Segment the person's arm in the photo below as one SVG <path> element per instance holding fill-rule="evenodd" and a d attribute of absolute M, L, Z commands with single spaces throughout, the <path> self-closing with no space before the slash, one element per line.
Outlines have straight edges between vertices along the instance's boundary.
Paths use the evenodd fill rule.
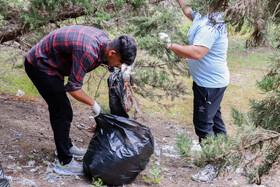
<path fill-rule="evenodd" d="M 192 13 L 191 15 L 192 8 L 190 7 L 185 6 L 187 5 L 187 4 L 185 0 L 177 0 L 182 10 L 186 17 L 190 19 L 191 20 L 193 20 Z"/>
<path fill-rule="evenodd" d="M 183 46 L 175 43 L 172 43 L 170 47 L 168 49 L 172 50 L 174 53 L 184 58 L 193 59 L 199 60 L 207 54 L 209 50 L 207 47 L 195 45 L 187 45 Z"/>
<path fill-rule="evenodd" d="M 68 92 L 72 97 L 81 102 L 87 105 L 92 106 L 95 104 L 95 101 L 90 97 L 81 89 L 80 90 L 70 91 Z"/>
<path fill-rule="evenodd" d="M 93 112 L 93 117 L 95 117 L 99 115 L 101 111 L 101 108 L 97 102 L 90 97 L 81 89 L 73 91 L 68 91 L 69 94 L 77 100 L 85 104 L 90 106 Z"/>
<path fill-rule="evenodd" d="M 95 62 L 94 58 L 88 53 L 86 52 L 76 52 L 72 54 L 72 56 L 73 60 L 71 73 L 70 73 L 68 77 L 68 81 L 65 87 L 67 92 L 73 97 L 77 100 L 85 104 L 90 106 L 94 114 L 94 118 L 100 114 L 101 109 L 97 102 L 95 101 L 90 97 L 82 90 L 83 80 L 88 68 L 91 66 L 91 62 Z"/>

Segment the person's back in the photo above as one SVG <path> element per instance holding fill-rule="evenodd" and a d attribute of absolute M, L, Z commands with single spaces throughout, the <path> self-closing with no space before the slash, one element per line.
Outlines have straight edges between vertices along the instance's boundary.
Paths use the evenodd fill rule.
<path fill-rule="evenodd" d="M 193 79 L 197 85 L 204 87 L 213 88 L 219 88 L 227 86 L 229 82 L 229 72 L 227 66 L 227 56 L 228 40 L 226 27 L 219 13 L 216 13 L 212 18 L 217 22 L 215 26 L 210 21 L 207 15 L 203 17 L 198 13 L 192 10 L 192 15 L 194 19 L 191 27 L 188 33 L 190 45 L 197 45 L 206 47 L 210 50 L 200 59 L 190 59 L 188 60 L 190 71 L 192 75 Z"/>
<path fill-rule="evenodd" d="M 83 59 L 87 58 L 87 64 L 83 64 L 87 72 L 95 68 L 100 65 L 103 60 L 105 48 L 109 40 L 107 34 L 100 30 L 96 28 L 84 26 L 74 25 L 73 26 L 69 26 L 58 29 L 52 32 L 46 36 L 36 45 L 27 53 L 27 58 L 29 62 L 40 70 L 52 76 L 56 75 L 60 77 L 69 75 L 72 69 L 73 60 L 83 58 Z M 98 54 L 103 52 L 103 54 Z M 50 68 L 52 69 L 50 72 Z"/>

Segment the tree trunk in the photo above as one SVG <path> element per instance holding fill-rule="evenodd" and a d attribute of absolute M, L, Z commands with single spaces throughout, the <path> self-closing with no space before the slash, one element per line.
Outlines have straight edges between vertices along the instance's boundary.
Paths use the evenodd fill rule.
<path fill-rule="evenodd" d="M 14 24 L 6 26 L 0 28 L 0 44 L 2 44 L 5 42 L 17 39 L 17 38 L 30 31 L 30 25 L 26 24 Z M 57 15 L 54 19 L 48 21 L 37 25 L 37 28 L 46 24 L 51 23 L 55 23 L 59 21 L 63 21 L 71 18 L 75 18 L 86 15 L 85 9 L 80 7 L 75 10 L 70 11 L 66 12 L 62 12 Z M 96 11 L 95 9 L 94 13 Z"/>

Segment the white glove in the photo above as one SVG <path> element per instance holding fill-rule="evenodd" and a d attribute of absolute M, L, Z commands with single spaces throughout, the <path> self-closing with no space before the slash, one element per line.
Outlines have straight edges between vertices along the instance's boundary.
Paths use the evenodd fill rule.
<path fill-rule="evenodd" d="M 162 39 L 163 43 L 164 41 L 166 45 L 166 48 L 169 48 L 171 45 L 171 40 L 169 36 L 165 33 L 159 33 L 158 35 L 161 41 Z"/>
<path fill-rule="evenodd" d="M 130 81 L 130 77 L 131 71 L 133 67 L 131 66 L 127 66 L 126 64 L 122 64 L 121 69 L 122 75 L 123 73 L 123 78 L 124 82 L 129 82 Z"/>
<path fill-rule="evenodd" d="M 101 108 L 97 102 L 95 100 L 95 104 L 92 106 L 91 106 L 93 113 L 93 117 L 97 117 L 100 113 L 101 112 Z"/>

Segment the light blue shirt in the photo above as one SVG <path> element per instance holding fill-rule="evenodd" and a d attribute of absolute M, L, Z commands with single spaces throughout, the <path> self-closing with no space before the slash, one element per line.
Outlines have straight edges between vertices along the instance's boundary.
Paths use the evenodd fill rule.
<path fill-rule="evenodd" d="M 217 24 L 214 26 L 209 22 L 208 15 L 203 17 L 198 13 L 192 10 L 192 16 L 194 19 L 188 33 L 189 41 L 190 45 L 197 45 L 207 47 L 209 50 L 205 56 L 199 60 L 189 59 L 188 61 L 189 67 L 192 77 L 194 81 L 198 86 L 210 88 L 219 88 L 226 87 L 229 83 L 229 71 L 227 65 L 227 56 L 228 40 L 226 27 L 224 23 L 220 24 Z M 221 22 L 222 21 L 222 17 L 220 13 L 216 13 L 214 17 L 216 21 Z"/>

